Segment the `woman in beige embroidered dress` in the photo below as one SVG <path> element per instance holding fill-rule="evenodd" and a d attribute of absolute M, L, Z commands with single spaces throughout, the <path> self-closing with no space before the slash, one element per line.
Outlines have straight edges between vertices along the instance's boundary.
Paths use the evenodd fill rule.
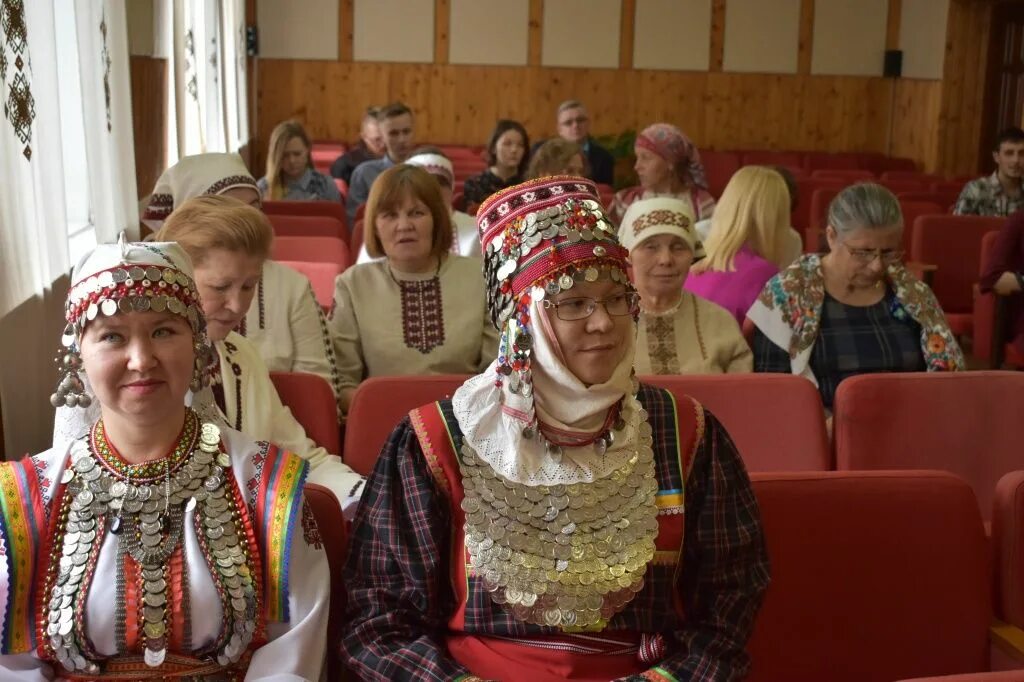
<path fill-rule="evenodd" d="M 693 262 L 704 256 L 703 246 L 694 228 L 694 217 L 689 202 L 674 198 L 661 197 L 637 200 L 627 209 L 620 230 L 620 242 L 629 250 L 634 282 L 641 297 L 635 365 L 639 374 L 711 374 L 752 371 L 752 354 L 735 320 L 725 309 L 682 288 Z"/>
<path fill-rule="evenodd" d="M 483 278 L 479 260 L 450 253 L 452 234 L 450 211 L 445 205 L 437 181 L 422 168 L 402 164 L 385 171 L 372 185 L 366 210 L 366 247 L 370 256 L 381 260 L 352 266 L 336 279 L 333 313 L 329 325 L 332 334 L 340 376 L 342 406 L 346 411 L 358 383 L 371 376 L 426 374 L 469 374 L 485 368 L 497 347 L 497 334 L 487 320 Z"/>

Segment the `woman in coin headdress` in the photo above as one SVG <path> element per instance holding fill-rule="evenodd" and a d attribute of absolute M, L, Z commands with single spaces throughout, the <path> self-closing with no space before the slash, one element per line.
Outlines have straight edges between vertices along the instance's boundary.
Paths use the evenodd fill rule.
<path fill-rule="evenodd" d="M 327 562 L 301 493 L 307 465 L 303 460 L 270 444 L 248 441 L 241 433 L 209 423 L 183 404 L 186 391 L 199 389 L 210 352 L 204 317 L 188 259 L 178 245 L 165 243 L 126 244 L 99 246 L 76 267 L 66 306 L 62 378 L 51 402 L 72 408 L 89 407 L 95 397 L 101 413 L 84 438 L 19 461 L 0 463 L 0 619 L 0 679 L 139 680 L 173 679 L 246 680 L 319 679 L 329 601 Z M 85 391 L 84 372 L 93 393 Z"/>
<path fill-rule="evenodd" d="M 348 627 L 340 647 L 347 666 L 365 680 L 674 680 L 735 680 L 750 669 L 744 647 L 768 580 L 768 565 L 758 508 L 741 460 L 722 425 L 696 401 L 636 383 L 633 373 L 637 296 L 626 278 L 626 253 L 598 202 L 595 184 L 566 176 L 541 178 L 491 195 L 478 212 L 491 318 L 501 335 L 498 356 L 486 372 L 467 381 L 447 400 L 418 408 L 399 424 L 381 453 L 356 517 L 345 579 L 349 600 Z"/>

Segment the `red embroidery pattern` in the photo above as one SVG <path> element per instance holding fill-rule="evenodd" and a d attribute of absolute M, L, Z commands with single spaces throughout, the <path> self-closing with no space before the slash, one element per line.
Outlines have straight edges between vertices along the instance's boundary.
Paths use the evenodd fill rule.
<path fill-rule="evenodd" d="M 314 516 L 308 504 L 303 501 L 301 522 L 303 530 L 303 536 L 307 544 L 318 549 L 323 547 L 322 539 Z"/>
<path fill-rule="evenodd" d="M 401 296 L 403 335 L 406 346 L 426 354 L 444 343 L 445 337 L 440 280 L 436 276 L 428 280 L 420 281 L 399 281 Z"/>

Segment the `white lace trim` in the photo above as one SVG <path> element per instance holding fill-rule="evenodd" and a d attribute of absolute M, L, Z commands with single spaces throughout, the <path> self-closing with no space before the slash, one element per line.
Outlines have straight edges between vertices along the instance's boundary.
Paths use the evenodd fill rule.
<path fill-rule="evenodd" d="M 529 486 L 589 483 L 605 478 L 624 465 L 635 452 L 639 431 L 641 405 L 635 397 L 627 394 L 624 399 L 622 416 L 626 426 L 621 432 L 617 432 L 615 442 L 601 455 L 593 445 L 564 448 L 560 461 L 549 456 L 542 438 L 526 439 L 521 435 L 524 424 L 504 411 L 505 390 L 494 385 L 496 362 L 483 373 L 468 380 L 452 396 L 452 408 L 466 444 L 498 474 L 513 482 Z"/>

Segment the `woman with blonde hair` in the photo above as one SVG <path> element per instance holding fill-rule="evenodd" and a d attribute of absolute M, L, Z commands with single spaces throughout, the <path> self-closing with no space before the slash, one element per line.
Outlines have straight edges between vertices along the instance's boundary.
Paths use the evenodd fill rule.
<path fill-rule="evenodd" d="M 728 310 L 741 323 L 766 282 L 788 264 L 786 260 L 799 236 L 789 228 L 790 202 L 788 190 L 782 177 L 775 170 L 758 166 L 747 166 L 736 172 L 730 180 L 717 204 L 705 246 L 707 257 L 693 267 L 685 285 L 687 290 Z"/>
<path fill-rule="evenodd" d="M 264 199 L 277 200 L 312 200 L 341 201 L 340 193 L 332 178 L 320 173 L 313 168 L 310 152 L 311 146 L 309 138 L 301 124 L 296 121 L 286 121 L 277 125 L 271 134 L 266 166 L 266 175 L 257 182 Z"/>
<path fill-rule="evenodd" d="M 560 175 L 583 176 L 587 173 L 587 165 L 583 149 L 579 144 L 559 138 L 553 138 L 540 145 L 534 153 L 530 161 L 526 174 L 528 179 Z"/>

